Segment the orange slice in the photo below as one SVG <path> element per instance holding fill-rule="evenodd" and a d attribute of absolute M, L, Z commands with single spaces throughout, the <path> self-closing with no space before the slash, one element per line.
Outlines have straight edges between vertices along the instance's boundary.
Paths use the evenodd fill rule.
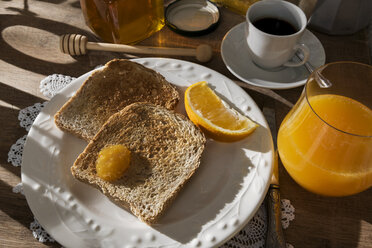
<path fill-rule="evenodd" d="M 186 89 L 185 96 L 185 107 L 188 117 L 193 123 L 201 128 L 206 135 L 218 141 L 229 142 L 240 140 L 246 137 L 256 129 L 258 125 L 250 119 L 231 107 L 219 97 L 216 94 L 208 85 L 206 81 L 201 81 L 190 86 Z"/>

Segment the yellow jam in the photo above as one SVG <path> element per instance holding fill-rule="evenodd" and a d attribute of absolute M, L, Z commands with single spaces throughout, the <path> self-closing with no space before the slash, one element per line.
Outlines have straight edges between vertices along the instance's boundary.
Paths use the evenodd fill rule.
<path fill-rule="evenodd" d="M 130 162 L 130 156 L 131 154 L 127 147 L 123 145 L 112 145 L 103 148 L 99 153 L 96 163 L 96 169 L 98 177 L 106 181 L 114 181 L 119 179 L 124 173 L 128 169 Z"/>

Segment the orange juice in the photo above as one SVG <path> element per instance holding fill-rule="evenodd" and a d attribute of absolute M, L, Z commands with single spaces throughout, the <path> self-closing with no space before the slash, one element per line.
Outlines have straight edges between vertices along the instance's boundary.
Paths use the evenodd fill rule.
<path fill-rule="evenodd" d="M 148 37 L 152 34 L 161 29 L 164 25 L 164 0 L 80 0 L 81 6 L 87 25 L 99 36 L 105 41 L 113 43 L 133 44 Z"/>
<path fill-rule="evenodd" d="M 372 184 L 372 110 L 360 103 L 350 98 L 338 95 L 326 94 L 310 96 L 307 103 L 305 96 L 298 104 L 286 117 L 281 125 L 278 135 L 278 149 L 282 163 L 293 179 L 303 187 L 315 193 L 331 196 L 342 196 L 354 194 L 369 188 Z"/>

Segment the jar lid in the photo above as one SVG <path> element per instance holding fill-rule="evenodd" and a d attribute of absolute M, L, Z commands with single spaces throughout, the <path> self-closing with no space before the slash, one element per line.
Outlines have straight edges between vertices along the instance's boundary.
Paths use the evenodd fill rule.
<path fill-rule="evenodd" d="M 207 0 L 178 0 L 168 5 L 165 11 L 165 15 L 166 23 L 170 29 L 178 33 L 185 35 L 194 36 L 206 34 L 216 28 L 219 22 L 220 16 L 219 10 L 217 6 L 211 2 Z"/>

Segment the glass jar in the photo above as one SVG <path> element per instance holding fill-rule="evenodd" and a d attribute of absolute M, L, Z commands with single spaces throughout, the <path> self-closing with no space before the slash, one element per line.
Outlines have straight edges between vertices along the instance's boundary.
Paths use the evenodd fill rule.
<path fill-rule="evenodd" d="M 126 44 L 134 44 L 148 37 L 161 29 L 164 25 L 164 0 L 80 0 L 82 10 L 86 23 L 93 32 L 106 42 Z"/>

